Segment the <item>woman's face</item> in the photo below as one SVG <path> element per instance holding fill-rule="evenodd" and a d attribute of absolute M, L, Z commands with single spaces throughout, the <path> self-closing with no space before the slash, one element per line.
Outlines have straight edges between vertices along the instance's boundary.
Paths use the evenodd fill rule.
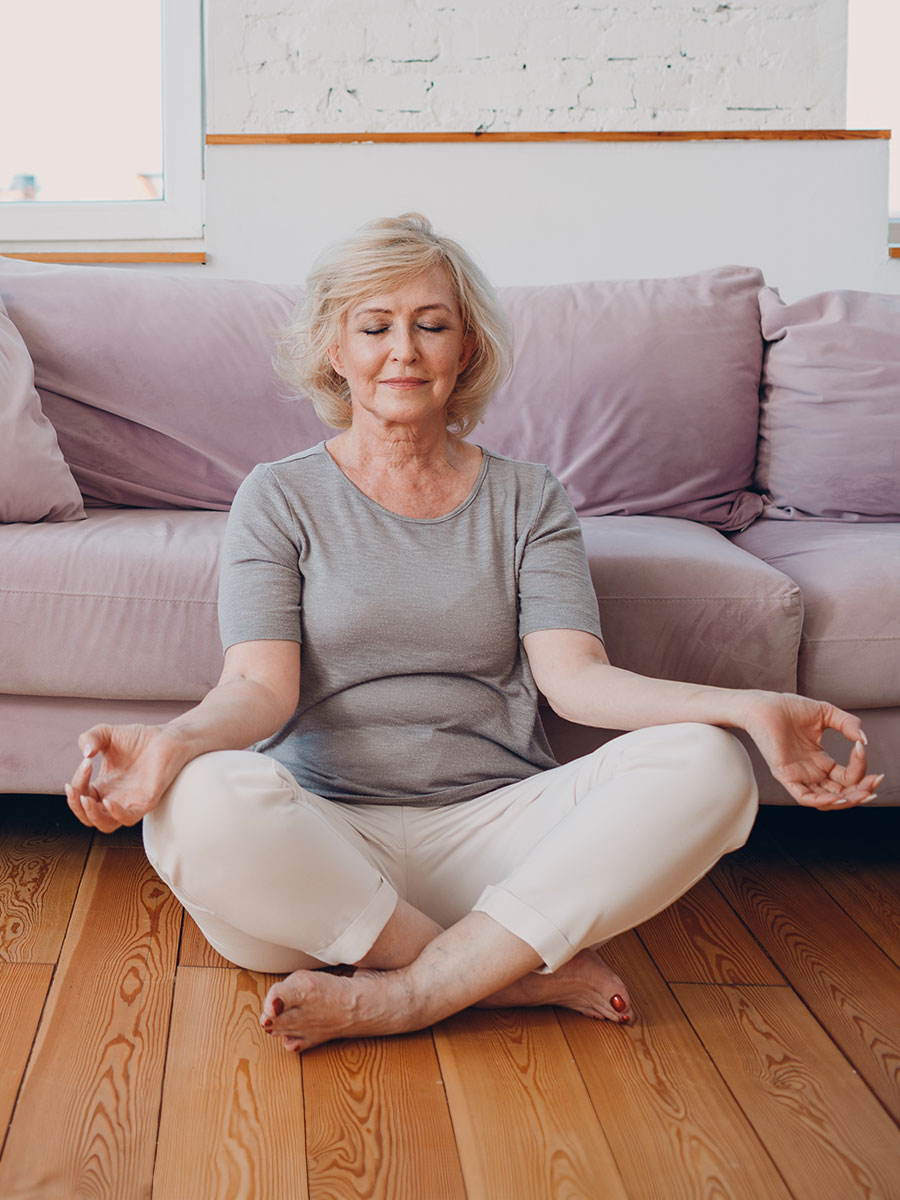
<path fill-rule="evenodd" d="M 444 412 L 460 371 L 464 368 L 472 352 L 472 337 L 465 337 L 459 307 L 449 280 L 443 269 L 435 269 L 394 290 L 366 298 L 348 311 L 343 323 L 340 342 L 329 348 L 329 356 L 336 371 L 347 380 L 355 413 L 360 409 L 385 423 L 445 423 Z"/>

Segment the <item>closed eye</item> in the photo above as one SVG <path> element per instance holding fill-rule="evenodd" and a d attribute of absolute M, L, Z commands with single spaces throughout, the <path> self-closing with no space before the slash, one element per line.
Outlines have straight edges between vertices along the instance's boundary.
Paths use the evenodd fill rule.
<path fill-rule="evenodd" d="M 440 333 L 446 331 L 448 327 L 444 325 L 428 325 L 419 323 L 417 327 L 421 330 L 427 332 Z M 369 336 L 376 336 L 386 332 L 390 327 L 386 326 L 376 328 L 366 329 L 362 332 Z"/>

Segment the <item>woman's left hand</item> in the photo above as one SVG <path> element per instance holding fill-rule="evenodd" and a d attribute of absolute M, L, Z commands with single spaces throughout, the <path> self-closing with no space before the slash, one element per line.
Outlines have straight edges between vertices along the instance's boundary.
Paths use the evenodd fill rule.
<path fill-rule="evenodd" d="M 799 804 L 823 809 L 846 808 L 871 800 L 884 775 L 868 774 L 864 734 L 858 718 L 829 704 L 797 695 L 759 691 L 750 698 L 742 724 L 759 748 L 775 777 Z M 853 744 L 847 764 L 842 766 L 822 747 L 822 736 L 826 728 L 836 729 Z"/>

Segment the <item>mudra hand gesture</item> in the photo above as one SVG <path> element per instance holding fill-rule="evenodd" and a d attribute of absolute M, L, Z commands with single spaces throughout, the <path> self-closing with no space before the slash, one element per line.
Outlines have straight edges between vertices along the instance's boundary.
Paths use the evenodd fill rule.
<path fill-rule="evenodd" d="M 867 774 L 866 739 L 859 718 L 827 703 L 792 694 L 768 693 L 751 694 L 744 718 L 744 726 L 762 753 L 773 775 L 798 804 L 826 810 L 864 803 L 873 799 L 884 775 Z M 827 728 L 836 730 L 853 743 L 847 764 L 842 766 L 823 748 L 822 737 Z"/>

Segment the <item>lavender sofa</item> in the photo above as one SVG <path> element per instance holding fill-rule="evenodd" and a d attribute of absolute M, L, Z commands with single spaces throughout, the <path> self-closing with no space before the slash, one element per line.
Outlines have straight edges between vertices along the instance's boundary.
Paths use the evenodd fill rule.
<path fill-rule="evenodd" d="M 888 773 L 878 803 L 900 802 L 900 299 L 860 293 L 833 293 L 786 305 L 753 268 L 728 267 L 683 278 L 507 289 L 500 292 L 516 328 L 517 365 L 474 439 L 511 456 L 547 462 L 563 480 L 581 517 L 610 657 L 618 664 L 648 674 L 725 685 L 795 690 L 827 698 L 864 716 L 874 767 Z M 107 268 L 41 266 L 0 259 L 0 793 L 58 793 L 77 760 L 76 735 L 95 721 L 163 721 L 190 706 L 214 683 L 221 665 L 215 610 L 218 553 L 230 499 L 255 462 L 276 459 L 329 436 L 305 401 L 286 397 L 270 366 L 273 344 L 299 293 L 296 288 Z M 614 734 L 567 725 L 548 711 L 547 728 L 560 758 L 569 758 Z M 761 797 L 772 804 L 791 801 L 761 767 Z"/>

